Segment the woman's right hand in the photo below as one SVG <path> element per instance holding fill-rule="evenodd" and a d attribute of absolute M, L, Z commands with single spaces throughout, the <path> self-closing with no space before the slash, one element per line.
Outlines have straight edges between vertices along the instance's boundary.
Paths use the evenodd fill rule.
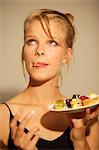
<path fill-rule="evenodd" d="M 27 134 L 24 132 L 24 130 L 27 124 L 31 118 L 32 116 L 30 112 L 28 115 L 26 115 L 23 119 L 20 114 L 16 114 L 12 120 L 11 123 L 10 127 L 11 125 L 11 137 L 13 141 L 17 148 L 18 147 L 19 149 L 26 150 L 37 150 L 37 149 L 36 145 L 39 139 L 39 135 L 38 134 L 39 128 L 36 127 L 30 130 L 29 131 Z M 19 119 L 21 123 L 18 125 L 17 126 L 17 122 Z"/>

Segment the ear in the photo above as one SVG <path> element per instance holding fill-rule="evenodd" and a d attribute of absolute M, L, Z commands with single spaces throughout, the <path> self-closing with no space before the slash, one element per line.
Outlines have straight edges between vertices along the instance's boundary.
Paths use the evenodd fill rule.
<path fill-rule="evenodd" d="M 67 48 L 65 53 L 64 54 L 64 58 L 62 62 L 64 64 L 70 63 L 69 62 L 72 56 L 72 48 L 68 47 L 70 48 Z"/>

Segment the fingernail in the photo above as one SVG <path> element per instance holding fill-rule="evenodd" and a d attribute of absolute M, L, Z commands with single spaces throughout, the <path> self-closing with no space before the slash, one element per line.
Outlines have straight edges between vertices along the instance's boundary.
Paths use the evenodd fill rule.
<path fill-rule="evenodd" d="M 31 113 L 34 115 L 35 113 L 32 109 Z"/>

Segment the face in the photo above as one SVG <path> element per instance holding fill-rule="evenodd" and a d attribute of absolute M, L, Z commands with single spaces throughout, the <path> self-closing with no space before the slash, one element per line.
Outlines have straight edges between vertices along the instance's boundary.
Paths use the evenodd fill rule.
<path fill-rule="evenodd" d="M 50 29 L 53 39 L 45 33 L 40 23 L 41 22 L 34 20 L 30 25 L 26 33 L 25 40 L 23 55 L 26 67 L 29 74 L 33 81 L 46 81 L 51 79 L 58 78 L 60 70 L 62 64 L 66 62 L 65 51 L 66 53 L 66 48 L 64 43 L 65 35 L 63 30 L 59 24 L 59 23 L 52 21 L 50 21 Z"/>

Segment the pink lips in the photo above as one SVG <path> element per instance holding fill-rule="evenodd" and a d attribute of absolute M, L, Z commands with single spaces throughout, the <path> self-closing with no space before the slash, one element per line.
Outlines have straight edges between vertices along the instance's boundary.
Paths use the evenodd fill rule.
<path fill-rule="evenodd" d="M 44 62 L 34 62 L 33 65 L 33 67 L 37 67 L 35 68 L 42 67 L 46 67 L 48 64 Z"/>

